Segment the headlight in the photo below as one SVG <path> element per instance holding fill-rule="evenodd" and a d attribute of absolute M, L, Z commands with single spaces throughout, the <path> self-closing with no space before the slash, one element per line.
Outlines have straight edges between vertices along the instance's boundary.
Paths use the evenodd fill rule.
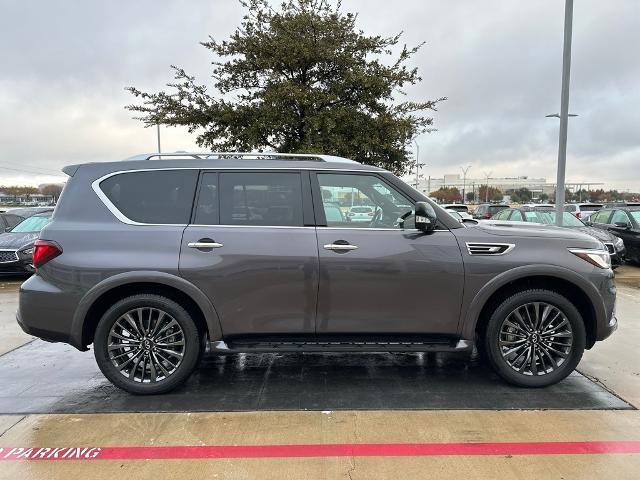
<path fill-rule="evenodd" d="M 25 255 L 32 255 L 34 251 L 34 247 L 30 247 L 21 251 L 19 252 Z"/>
<path fill-rule="evenodd" d="M 611 261 L 609 253 L 606 251 L 601 250 L 583 249 L 574 249 L 570 248 L 569 251 L 575 255 L 590 263 L 595 266 L 603 269 L 607 269 L 611 267 Z"/>
<path fill-rule="evenodd" d="M 616 250 L 619 250 L 623 248 L 624 247 L 624 243 L 621 237 L 616 237 L 613 243 Z"/>

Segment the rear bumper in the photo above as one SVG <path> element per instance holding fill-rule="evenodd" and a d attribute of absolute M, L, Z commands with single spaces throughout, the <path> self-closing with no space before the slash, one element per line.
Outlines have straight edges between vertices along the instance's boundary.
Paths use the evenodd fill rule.
<path fill-rule="evenodd" d="M 81 350 L 87 350 L 81 343 L 81 335 L 74 335 L 72 327 L 73 314 L 76 303 L 70 296 L 44 280 L 39 275 L 33 275 L 20 286 L 18 309 L 16 316 L 17 323 L 26 333 L 40 338 L 47 341 L 67 343 Z"/>

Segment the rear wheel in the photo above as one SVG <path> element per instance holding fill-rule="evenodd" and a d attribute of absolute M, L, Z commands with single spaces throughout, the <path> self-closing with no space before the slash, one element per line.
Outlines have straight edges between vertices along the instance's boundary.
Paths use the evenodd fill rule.
<path fill-rule="evenodd" d="M 495 310 L 488 323 L 484 340 L 484 347 L 489 361 L 497 373 L 505 380 L 516 385 L 528 387 L 541 387 L 553 384 L 563 379 L 575 369 L 579 362 L 585 349 L 586 337 L 584 322 L 578 310 L 567 298 L 553 291 L 535 289 L 523 291 L 508 298 Z"/>
<path fill-rule="evenodd" d="M 172 300 L 158 295 L 140 294 L 123 299 L 112 306 L 103 316 L 98 325 L 94 340 L 94 353 L 99 367 L 105 376 L 115 385 L 128 392 L 136 394 L 156 394 L 168 392 L 184 382 L 190 375 L 201 357 L 203 342 L 194 321 L 184 308 Z"/>

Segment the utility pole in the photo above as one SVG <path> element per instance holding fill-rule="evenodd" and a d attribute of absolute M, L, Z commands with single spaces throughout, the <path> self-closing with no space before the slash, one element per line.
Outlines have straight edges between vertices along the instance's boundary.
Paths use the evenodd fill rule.
<path fill-rule="evenodd" d="M 466 184 L 466 179 L 467 173 L 471 167 L 469 164 L 466 168 L 460 167 L 463 173 L 463 186 L 462 199 L 462 203 L 465 204 L 466 202 L 465 196 Z"/>
<path fill-rule="evenodd" d="M 418 189 L 419 181 L 419 146 L 416 140 L 414 140 L 414 143 L 416 147 L 416 189 Z"/>
<path fill-rule="evenodd" d="M 160 127 L 158 122 L 157 124 L 157 149 L 158 153 L 161 153 L 161 148 L 160 131 Z"/>
<path fill-rule="evenodd" d="M 488 171 L 490 172 L 482 172 L 484 173 L 486 178 L 485 191 L 485 203 L 488 203 L 488 190 L 489 186 L 488 182 L 491 174 L 492 174 L 492 171 Z"/>
<path fill-rule="evenodd" d="M 559 116 L 560 120 L 558 156 L 556 191 L 556 225 L 562 226 L 565 198 L 565 181 L 568 119 L 570 75 L 572 32 L 573 8 L 573 0 L 565 0 L 564 38 L 563 53 L 562 83 L 561 88 L 561 107 Z"/>

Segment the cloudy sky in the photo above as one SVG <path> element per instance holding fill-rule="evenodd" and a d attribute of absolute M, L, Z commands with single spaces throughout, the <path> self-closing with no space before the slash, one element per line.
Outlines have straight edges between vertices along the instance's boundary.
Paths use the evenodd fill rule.
<path fill-rule="evenodd" d="M 0 184 L 31 184 L 64 179 L 59 169 L 69 163 L 112 160 L 155 149 L 155 130 L 146 129 L 123 108 L 132 100 L 123 87 L 130 85 L 157 91 L 170 79 L 169 65 L 176 64 L 208 83 L 209 52 L 197 43 L 211 35 L 220 40 L 230 34 L 241 19 L 242 9 L 236 0 L 151 0 L 94 2 L 85 0 L 33 1 L 0 0 Z M 420 136 L 421 159 L 428 164 L 425 173 L 434 177 L 459 172 L 459 166 L 471 165 L 470 177 L 481 177 L 484 171 L 493 171 L 492 176 L 522 176 L 556 178 L 558 120 L 545 118 L 546 114 L 559 111 L 564 1 L 560 0 L 398 0 L 343 0 L 343 9 L 359 13 L 359 26 L 369 34 L 390 35 L 402 30 L 407 44 L 428 43 L 413 59 L 424 81 L 407 92 L 411 98 L 449 97 L 435 114 L 437 132 Z M 570 122 L 567 179 L 572 182 L 603 181 L 609 187 L 640 191 L 640 66 L 637 50 L 640 40 L 640 0 L 575 0 L 570 110 L 580 115 Z M 163 151 L 195 150 L 193 138 L 181 129 L 162 129 Z"/>

